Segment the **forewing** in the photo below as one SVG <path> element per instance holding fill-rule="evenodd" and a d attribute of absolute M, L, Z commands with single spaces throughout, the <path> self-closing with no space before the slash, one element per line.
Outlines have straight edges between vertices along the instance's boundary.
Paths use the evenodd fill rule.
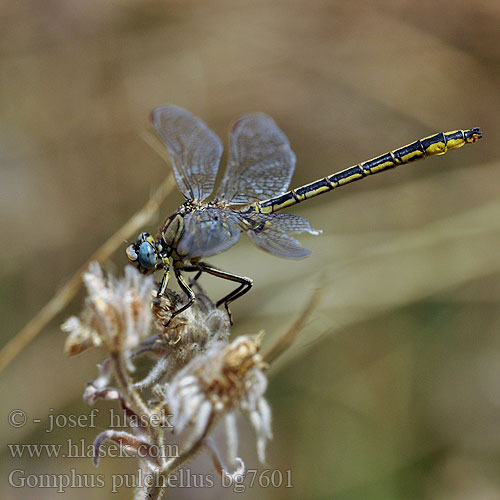
<path fill-rule="evenodd" d="M 316 235 L 321 233 L 321 231 L 314 230 L 306 219 L 290 214 L 252 214 L 242 216 L 242 224 L 244 230 L 257 246 L 268 252 L 281 257 L 293 259 L 300 259 L 306 257 L 310 254 L 310 250 L 303 247 L 300 242 L 288 235 L 285 231 L 292 232 L 308 232 Z"/>
<path fill-rule="evenodd" d="M 203 200 L 212 193 L 223 148 L 221 141 L 206 125 L 203 121 L 184 109 L 173 105 L 168 105 L 154 109 L 152 113 L 153 124 L 165 143 L 172 160 L 176 182 L 180 190 L 187 199 Z"/>
<path fill-rule="evenodd" d="M 236 203 L 244 203 L 256 200 L 262 200 L 282 194 L 288 189 L 295 166 L 295 155 L 291 149 L 287 137 L 270 117 L 261 113 L 252 113 L 244 116 L 233 124 L 231 132 L 229 159 L 224 176 L 217 192 L 217 197 Z"/>

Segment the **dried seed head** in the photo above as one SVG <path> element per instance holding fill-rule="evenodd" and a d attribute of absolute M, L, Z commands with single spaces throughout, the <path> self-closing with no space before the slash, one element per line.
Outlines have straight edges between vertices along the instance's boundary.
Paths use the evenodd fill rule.
<path fill-rule="evenodd" d="M 189 444 L 201 438 L 206 431 L 208 425 L 223 414 L 227 416 L 238 410 L 242 411 L 249 418 L 257 433 L 257 444 L 260 461 L 264 461 L 265 453 L 265 443 L 271 436 L 270 424 L 271 416 L 269 407 L 263 396 L 267 386 L 267 379 L 263 372 L 264 364 L 259 353 L 259 337 L 240 336 L 230 344 L 222 342 L 212 342 L 205 353 L 194 357 L 173 379 L 166 389 L 166 401 L 174 416 L 175 431 L 179 433 L 192 426 Z M 238 440 L 234 435 L 233 440 Z M 231 429 L 233 436 L 235 431 Z"/>
<path fill-rule="evenodd" d="M 117 280 L 112 277 L 105 278 L 101 268 L 98 263 L 91 263 L 88 270 L 82 277 L 88 293 L 80 318 L 70 317 L 62 326 L 62 330 L 69 333 L 65 348 L 68 355 L 77 354 L 92 346 L 104 345 L 111 353 L 120 351 L 129 352 L 139 344 L 142 339 L 148 336 L 151 322 L 151 296 L 153 284 L 153 277 L 144 277 L 132 266 L 126 266 L 124 278 Z"/>
<path fill-rule="evenodd" d="M 225 348 L 223 361 L 225 366 L 226 371 L 232 371 L 237 373 L 240 377 L 244 375 L 246 371 L 254 366 L 257 366 L 262 369 L 264 366 L 261 355 L 259 353 L 261 336 L 252 337 L 246 336 L 239 336 L 232 343 Z"/>
<path fill-rule="evenodd" d="M 91 322 L 83 318 L 88 315 L 88 311 L 82 313 L 82 319 L 80 319 L 75 316 L 70 317 L 61 325 L 61 329 L 65 332 L 69 334 L 65 343 L 65 351 L 66 355 L 71 356 L 77 355 L 91 347 L 99 347 L 102 343 L 101 339 L 99 336 L 94 330 L 87 326 Z"/>
<path fill-rule="evenodd" d="M 206 350 L 211 341 L 226 341 L 229 336 L 230 321 L 226 311 L 217 308 L 214 302 L 198 288 L 195 301 L 192 306 L 175 317 L 171 317 L 172 311 L 180 308 L 183 300 L 174 292 L 167 289 L 166 294 L 158 298 L 155 291 L 152 309 L 154 326 L 160 335 L 154 346 L 154 352 L 173 357 L 169 361 L 172 368 L 182 368 L 195 354 Z"/>

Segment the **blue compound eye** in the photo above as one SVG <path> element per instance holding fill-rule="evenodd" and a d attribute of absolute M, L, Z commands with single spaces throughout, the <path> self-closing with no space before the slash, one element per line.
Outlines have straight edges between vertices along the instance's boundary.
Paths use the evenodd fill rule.
<path fill-rule="evenodd" d="M 151 269 L 155 267 L 157 258 L 156 257 L 156 253 L 154 247 L 148 242 L 142 242 L 139 248 L 138 254 L 138 258 L 140 265 L 146 269 Z"/>

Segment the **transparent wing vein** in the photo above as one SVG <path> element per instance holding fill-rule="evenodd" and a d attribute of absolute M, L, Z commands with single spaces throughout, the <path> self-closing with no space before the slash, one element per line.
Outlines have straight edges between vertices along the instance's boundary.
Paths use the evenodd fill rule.
<path fill-rule="evenodd" d="M 165 143 L 172 160 L 176 182 L 181 192 L 187 199 L 203 200 L 212 193 L 223 148 L 221 141 L 206 125 L 203 121 L 182 108 L 172 105 L 168 105 L 154 109 L 152 116 L 153 124 Z"/>
<path fill-rule="evenodd" d="M 310 250 L 303 247 L 298 240 L 288 235 L 287 232 L 307 232 L 316 235 L 322 232 L 313 229 L 308 221 L 302 217 L 290 214 L 246 214 L 242 216 L 242 225 L 243 229 L 256 245 L 268 252 L 281 257 L 293 259 L 300 259 L 306 257 L 310 254 Z"/>
<path fill-rule="evenodd" d="M 252 113 L 244 116 L 234 123 L 232 127 L 228 165 L 217 193 L 217 197 L 236 203 L 244 203 L 256 200 L 263 200 L 283 193 L 288 189 L 295 166 L 295 155 L 291 149 L 287 137 L 270 117 L 261 113 Z"/>

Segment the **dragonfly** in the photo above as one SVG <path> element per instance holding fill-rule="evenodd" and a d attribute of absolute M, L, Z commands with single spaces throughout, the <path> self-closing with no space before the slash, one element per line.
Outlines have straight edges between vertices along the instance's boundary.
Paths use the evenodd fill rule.
<path fill-rule="evenodd" d="M 276 256 L 291 259 L 302 259 L 311 253 L 289 234 L 305 232 L 315 235 L 322 233 L 312 228 L 308 220 L 297 215 L 276 212 L 321 194 L 371 175 L 433 155 L 440 155 L 469 143 L 474 143 L 483 136 L 480 128 L 442 132 L 415 141 L 405 146 L 294 189 L 288 189 L 295 168 L 296 158 L 284 133 L 270 117 L 263 113 L 246 114 L 233 123 L 230 130 L 229 158 L 225 172 L 213 199 L 206 201 L 213 193 L 223 148 L 220 139 L 202 120 L 183 108 L 173 105 L 165 105 L 152 110 L 151 118 L 154 126 L 166 145 L 173 167 L 176 184 L 186 200 L 161 226 L 156 238 L 144 231 L 126 251 L 129 262 L 145 275 L 162 269 L 163 273 L 157 296 L 165 295 L 172 269 L 180 289 L 186 294 L 187 301 L 172 313 L 172 318 L 189 308 L 195 300 L 195 293 L 183 277 L 183 272 L 196 272 L 195 282 L 203 272 L 238 284 L 236 288 L 216 302 L 217 307 L 224 305 L 232 322 L 229 304 L 249 291 L 253 283 L 250 278 L 225 271 L 203 260 L 225 251 L 237 243 L 243 232 L 260 248 Z"/>

